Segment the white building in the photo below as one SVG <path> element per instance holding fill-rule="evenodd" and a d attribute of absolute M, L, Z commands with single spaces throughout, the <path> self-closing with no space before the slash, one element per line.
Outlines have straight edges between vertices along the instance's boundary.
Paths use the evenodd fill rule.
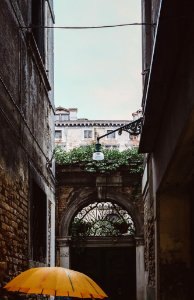
<path fill-rule="evenodd" d="M 99 120 L 77 119 L 77 108 L 70 108 L 66 109 L 62 107 L 57 107 L 55 114 L 55 145 L 60 145 L 66 152 L 76 147 L 83 146 L 96 143 L 97 137 L 101 136 L 110 132 L 133 121 L 140 115 L 140 110 L 133 114 L 132 120 Z M 133 136 L 124 130 L 120 136 L 118 131 L 100 139 L 100 143 L 107 148 L 118 149 L 121 151 L 134 147 L 138 146 L 139 142 L 139 136 Z"/>

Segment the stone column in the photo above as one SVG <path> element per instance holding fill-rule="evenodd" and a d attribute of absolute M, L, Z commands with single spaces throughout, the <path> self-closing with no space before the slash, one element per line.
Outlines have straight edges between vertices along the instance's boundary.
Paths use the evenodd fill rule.
<path fill-rule="evenodd" d="M 137 300 L 144 300 L 145 298 L 145 279 L 144 260 L 144 241 L 143 237 L 135 237 L 136 243 L 136 278 Z"/>
<path fill-rule="evenodd" d="M 51 218 L 50 223 L 51 221 L 50 228 L 50 266 L 55 266 L 55 205 L 54 201 L 52 202 L 50 202 L 50 208 Z"/>
<path fill-rule="evenodd" d="M 71 237 L 64 237 L 66 238 L 61 238 L 58 240 L 59 246 L 59 254 L 60 258 L 59 259 L 60 263 L 60 267 L 69 268 L 70 268 L 70 247 L 69 242 L 70 244 Z"/>

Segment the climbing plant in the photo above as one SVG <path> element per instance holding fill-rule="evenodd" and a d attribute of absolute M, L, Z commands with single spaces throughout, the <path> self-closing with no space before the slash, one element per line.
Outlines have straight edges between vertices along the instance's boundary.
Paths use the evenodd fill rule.
<path fill-rule="evenodd" d="M 65 151 L 59 146 L 55 147 L 54 155 L 57 163 L 61 165 L 78 165 L 86 171 L 91 172 L 107 173 L 110 172 L 115 171 L 122 167 L 127 166 L 130 173 L 142 173 L 143 169 L 143 155 L 138 153 L 138 150 L 135 148 L 129 149 L 122 151 L 115 149 L 108 149 L 101 147 L 104 154 L 104 160 L 100 161 L 95 161 L 91 158 L 95 150 L 95 145 L 88 145 L 86 146 L 82 146 L 71 150 L 67 152 Z"/>

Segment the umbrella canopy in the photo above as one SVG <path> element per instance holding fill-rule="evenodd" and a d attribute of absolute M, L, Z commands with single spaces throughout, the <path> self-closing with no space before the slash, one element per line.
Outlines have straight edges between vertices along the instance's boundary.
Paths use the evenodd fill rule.
<path fill-rule="evenodd" d="M 3 287 L 9 291 L 16 291 L 25 293 L 36 294 L 43 294 L 57 296 L 66 296 L 82 298 L 98 298 L 102 299 L 108 296 L 104 292 L 91 278 L 84 274 L 79 272 L 64 268 L 60 267 L 41 267 L 37 268 L 32 268 L 28 270 L 21 273 Z"/>

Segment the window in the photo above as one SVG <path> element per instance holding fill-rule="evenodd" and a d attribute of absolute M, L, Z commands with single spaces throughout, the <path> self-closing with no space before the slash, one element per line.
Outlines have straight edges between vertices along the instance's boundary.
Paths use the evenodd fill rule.
<path fill-rule="evenodd" d="M 84 138 L 92 138 L 92 130 L 84 130 Z"/>
<path fill-rule="evenodd" d="M 72 236 L 80 237 L 95 236 L 118 236 L 124 234 L 130 236 L 134 236 L 135 232 L 135 228 L 134 223 L 131 217 L 126 210 L 121 207 L 115 203 L 111 202 L 94 202 L 85 207 L 83 207 L 81 211 L 78 212 L 76 216 L 75 216 L 71 225 L 70 231 Z"/>
<path fill-rule="evenodd" d="M 115 139 L 115 132 L 111 133 L 112 132 L 112 130 L 107 130 L 107 133 L 110 133 L 107 137 L 109 139 Z"/>
<path fill-rule="evenodd" d="M 56 114 L 55 117 L 55 121 L 65 121 L 69 120 L 69 114 Z"/>
<path fill-rule="evenodd" d="M 44 41 L 45 39 L 44 28 L 40 28 L 45 25 L 45 0 L 32 0 L 32 15 L 31 19 L 32 23 L 32 29 L 33 35 L 37 45 L 37 47 L 42 58 L 43 62 L 45 62 L 45 46 Z"/>
<path fill-rule="evenodd" d="M 113 145 L 112 148 L 115 149 L 119 149 L 119 145 Z"/>
<path fill-rule="evenodd" d="M 60 130 L 55 130 L 55 138 L 58 139 L 62 139 L 62 131 Z"/>
<path fill-rule="evenodd" d="M 119 145 L 106 145 L 108 144 L 104 145 L 106 147 L 104 148 L 111 149 L 119 149 Z"/>
<path fill-rule="evenodd" d="M 64 121 L 69 120 L 69 114 L 61 114 L 61 121 Z"/>
<path fill-rule="evenodd" d="M 30 221 L 30 229 L 31 239 L 30 237 L 31 245 L 31 257 L 33 261 L 39 262 L 46 263 L 46 244 L 47 234 L 46 236 L 47 228 L 47 206 L 46 195 L 43 191 L 34 180 L 32 183 L 31 196 L 31 200 Z"/>
<path fill-rule="evenodd" d="M 55 115 L 55 121 L 59 121 L 60 119 L 60 115 L 56 114 L 58 115 Z"/>

